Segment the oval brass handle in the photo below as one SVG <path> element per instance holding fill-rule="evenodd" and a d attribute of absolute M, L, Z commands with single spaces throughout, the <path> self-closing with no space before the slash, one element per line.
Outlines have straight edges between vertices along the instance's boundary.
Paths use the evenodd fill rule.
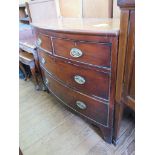
<path fill-rule="evenodd" d="M 42 42 L 42 41 L 39 37 L 37 40 L 37 44 L 40 46 Z"/>
<path fill-rule="evenodd" d="M 46 62 L 44 58 L 41 58 L 41 63 L 43 64 L 47 63 Z"/>
<path fill-rule="evenodd" d="M 86 81 L 84 77 L 77 75 L 74 76 L 74 81 L 79 84 L 84 84 Z"/>
<path fill-rule="evenodd" d="M 78 58 L 82 56 L 83 55 L 82 51 L 76 48 L 72 48 L 70 52 L 70 55 L 75 58 Z"/>
<path fill-rule="evenodd" d="M 48 85 L 49 83 L 48 79 L 46 77 L 45 82 L 45 84 Z"/>
<path fill-rule="evenodd" d="M 76 106 L 81 109 L 84 110 L 87 108 L 86 104 L 84 102 L 80 101 L 76 101 Z"/>

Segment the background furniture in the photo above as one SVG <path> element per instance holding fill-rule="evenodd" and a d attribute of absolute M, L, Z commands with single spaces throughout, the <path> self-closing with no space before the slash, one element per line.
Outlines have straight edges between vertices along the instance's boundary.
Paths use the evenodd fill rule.
<path fill-rule="evenodd" d="M 28 14 L 30 18 L 30 22 L 31 22 L 35 23 L 33 22 L 46 21 L 54 18 L 58 18 L 58 14 L 56 8 L 56 4 L 54 0 L 38 0 L 36 1 L 32 1 L 28 3 L 26 3 L 27 11 L 28 9 Z"/>
<path fill-rule="evenodd" d="M 19 7 L 19 19 L 20 23 L 30 24 L 29 23 L 29 18 L 27 14 L 25 4 L 20 4 Z"/>
<path fill-rule="evenodd" d="M 78 0 L 74 1 L 70 0 L 56 0 L 56 2 L 58 6 L 60 9 L 60 16 L 65 17 L 70 17 L 91 18 L 113 18 L 111 17 L 119 18 L 120 14 L 120 10 L 117 5 L 117 0 L 82 0 Z"/>
<path fill-rule="evenodd" d="M 35 85 L 35 89 L 38 90 L 39 90 L 39 85 L 38 80 L 36 75 L 36 71 L 35 62 L 33 55 L 31 53 L 25 52 L 21 50 L 20 49 L 19 56 L 20 66 L 22 66 L 22 63 L 29 66 L 32 74 L 33 80 L 34 78 Z"/>
<path fill-rule="evenodd" d="M 20 24 L 19 27 L 20 31 L 19 29 L 19 48 L 26 52 L 34 54 L 33 55 L 35 60 L 35 64 L 38 70 L 39 70 L 39 66 L 38 57 L 36 50 L 36 44 L 35 46 L 36 39 L 31 26 L 26 24 Z"/>
<path fill-rule="evenodd" d="M 21 149 L 19 147 L 19 155 L 23 155 Z"/>
<path fill-rule="evenodd" d="M 36 50 L 35 41 L 35 37 L 33 33 L 32 27 L 29 24 L 29 22 L 26 24 L 20 22 L 19 25 L 19 47 L 20 51 L 19 56 L 20 63 L 19 64 L 20 69 L 22 70 L 25 75 L 26 79 L 27 77 L 27 75 L 22 64 L 22 63 L 27 65 L 30 66 L 31 71 L 35 84 L 36 91 L 37 90 L 39 90 L 39 86 L 38 81 L 36 74 L 36 70 L 38 73 L 40 70 L 39 66 L 38 57 Z M 25 4 L 24 6 L 24 11 L 25 9 Z"/>
<path fill-rule="evenodd" d="M 122 117 L 123 109 L 124 106 L 128 106 L 130 108 L 134 111 L 135 109 L 135 1 L 133 0 L 118 0 L 118 4 L 121 9 L 120 33 L 119 42 L 118 62 L 117 73 L 116 92 L 116 99 L 115 118 L 115 127 L 114 138 L 114 142 L 117 143 L 117 139 L 119 131 L 121 121 Z"/>
<path fill-rule="evenodd" d="M 58 0 L 58 4 L 60 8 L 60 15 L 63 17 L 69 17 L 90 18 L 105 18 L 109 17 L 110 19 L 112 16 L 112 0 L 96 0 L 95 2 L 92 0 L 78 0 L 74 1 L 70 0 Z"/>
<path fill-rule="evenodd" d="M 31 1 L 28 3 L 26 3 L 27 8 L 30 20 L 31 23 L 33 19 L 33 22 L 43 21 L 49 20 L 55 18 L 114 18 L 112 17 L 119 18 L 120 16 L 120 10 L 116 2 L 118 0 L 96 0 L 95 2 L 92 0 L 75 0 L 77 1 L 69 0 L 37 0 L 35 1 Z"/>

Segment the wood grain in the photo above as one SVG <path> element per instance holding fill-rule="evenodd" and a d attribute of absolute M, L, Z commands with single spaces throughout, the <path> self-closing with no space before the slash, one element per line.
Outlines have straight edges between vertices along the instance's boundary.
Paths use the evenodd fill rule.
<path fill-rule="evenodd" d="M 65 58 L 70 59 L 75 61 L 79 61 L 87 64 L 94 65 L 101 67 L 106 67 L 110 68 L 111 58 L 111 44 L 105 43 L 104 43 L 86 42 L 73 40 L 57 38 L 52 38 L 53 47 L 53 51 L 54 55 Z M 74 58 L 74 57 L 70 55 L 70 52 L 72 48 L 76 48 L 80 50 L 82 52 L 82 56 L 78 58 Z"/>
<path fill-rule="evenodd" d="M 38 39 L 42 40 L 41 41 L 40 47 L 44 49 L 45 50 L 50 51 L 48 52 L 52 52 L 52 48 L 51 39 L 49 36 L 42 34 L 38 34 Z"/>
<path fill-rule="evenodd" d="M 115 123 L 114 134 L 115 132 L 114 138 L 115 143 L 117 140 L 120 122 L 121 122 L 121 114 L 123 110 L 121 104 L 123 104 L 133 110 L 135 109 L 135 2 L 134 0 L 128 1 L 130 0 L 118 0 L 118 4 L 121 9 L 121 16 L 120 31 L 119 44 L 118 59 L 118 63 L 116 87 L 116 104 L 118 104 L 115 109 Z"/>
<path fill-rule="evenodd" d="M 119 45 L 122 45 L 120 46 L 119 46 L 118 57 L 118 61 L 119 59 L 118 64 L 117 74 L 116 89 L 116 102 L 120 102 L 122 94 L 123 88 L 123 83 L 124 67 L 125 63 L 124 59 L 125 60 L 127 43 L 127 39 L 128 35 L 127 37 L 128 28 L 129 24 L 128 26 L 129 14 L 129 10 L 122 10 L 121 17 L 120 34 L 119 41 Z"/>
<path fill-rule="evenodd" d="M 41 64 L 47 71 L 60 80 L 64 83 L 70 86 L 75 88 L 77 90 L 85 93 L 93 97 L 104 99 L 107 101 L 109 98 L 109 92 L 110 76 L 108 73 L 100 72 L 95 71 L 91 69 L 83 68 L 75 65 L 69 64 L 58 59 L 45 53 L 40 51 L 39 53 L 40 61 L 41 62 L 43 58 L 45 60 L 45 64 L 41 63 Z M 85 79 L 85 83 L 83 84 L 79 84 L 74 80 L 74 76 L 76 76 L 77 75 L 81 76 Z M 96 87 L 96 85 L 100 85 L 100 87 Z M 93 80 L 93 84 L 92 86 L 92 82 Z M 64 73 L 66 74 L 61 74 Z"/>
<path fill-rule="evenodd" d="M 117 56 L 118 36 L 114 33 L 110 34 L 105 31 L 103 36 L 97 34 L 93 35 L 92 32 L 85 34 L 79 34 L 79 32 L 74 31 L 74 25 L 70 31 L 66 33 L 65 28 L 61 31 L 57 30 L 57 27 L 53 28 L 50 30 L 42 29 L 38 29 L 34 28 L 36 32 L 45 35 L 50 38 L 51 36 L 52 40 L 53 52 L 47 51 L 42 50 L 42 52 L 50 53 L 43 58 L 40 58 L 40 61 L 45 68 L 43 69 L 47 69 L 49 74 L 54 77 L 58 81 L 62 81 L 65 87 L 69 86 L 74 93 L 74 89 L 75 90 L 84 95 L 88 95 L 94 98 L 99 100 L 106 101 L 108 105 L 108 113 L 99 111 L 98 110 L 98 107 L 100 107 L 100 104 L 96 104 L 92 109 L 97 110 L 99 112 L 94 115 L 93 111 L 86 112 L 84 115 L 90 120 L 88 121 L 95 120 L 92 123 L 96 122 L 101 123 L 97 126 L 101 129 L 103 139 L 108 143 L 112 143 L 113 114 L 114 106 L 115 89 L 116 73 Z M 75 100 L 71 100 L 71 96 L 77 96 L 81 98 L 79 95 L 75 95 L 71 93 L 67 94 L 67 89 L 62 91 L 61 87 L 56 86 L 53 90 L 54 83 L 55 82 L 51 81 L 52 84 L 50 88 L 51 92 L 52 93 L 56 94 L 57 98 L 60 98 L 62 102 L 64 99 L 64 103 L 70 104 L 70 103 Z M 73 61 L 69 56 L 69 52 L 71 47 L 77 48 L 84 51 L 82 57 L 79 58 L 78 61 Z M 75 82 L 74 77 L 78 75 L 84 79 L 85 83 L 80 85 Z M 105 121 L 100 121 L 104 118 L 103 117 L 102 114 L 106 114 L 104 119 L 106 120 L 108 117 L 108 125 L 105 126 Z M 72 106 L 72 109 L 76 110 L 75 106 Z M 61 95 L 66 94 L 64 98 Z M 44 40 L 42 44 L 46 44 Z M 59 35 L 63 36 L 60 39 Z M 95 41 L 100 38 L 100 41 Z M 90 39 L 93 42 L 89 42 Z M 101 40 L 105 40 L 102 43 Z M 103 66 L 97 66 L 101 64 Z M 94 105 L 91 102 L 90 105 Z M 40 46 L 37 47 L 40 49 Z M 98 115 L 100 112 L 101 115 Z"/>
<path fill-rule="evenodd" d="M 67 33 L 79 33 L 88 34 L 105 35 L 107 36 L 108 35 L 118 36 L 120 27 L 120 21 L 119 19 L 101 18 L 64 18 L 58 19 L 50 19 L 42 21 L 43 20 L 37 21 L 32 23 L 32 26 L 43 29 L 44 31 L 47 30 L 52 30 L 63 33 L 63 32 Z"/>
<path fill-rule="evenodd" d="M 99 100 L 97 100 L 80 92 L 74 90 L 59 82 L 47 73 L 46 71 L 42 70 L 42 74 L 44 78 L 44 80 L 48 80 L 48 82 L 47 86 L 50 92 L 55 96 L 66 106 L 67 106 L 78 114 L 82 115 L 83 116 L 89 120 L 89 119 L 93 121 L 97 124 L 100 124 L 107 127 L 108 125 L 109 127 L 108 116 L 108 105 L 105 103 Z M 79 108 L 76 103 L 78 101 L 79 101 L 85 104 L 86 108 L 84 109 Z"/>

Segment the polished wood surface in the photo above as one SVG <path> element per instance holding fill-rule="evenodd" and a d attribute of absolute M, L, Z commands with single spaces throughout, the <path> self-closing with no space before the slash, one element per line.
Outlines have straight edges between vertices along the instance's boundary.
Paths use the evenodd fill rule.
<path fill-rule="evenodd" d="M 19 27 L 19 48 L 22 50 L 31 54 L 33 54 L 35 64 L 38 71 L 40 72 L 39 62 L 38 59 L 38 55 L 36 49 L 36 38 L 31 26 L 27 24 L 20 24 Z"/>
<path fill-rule="evenodd" d="M 61 19 L 52 19 L 44 21 L 37 22 L 33 22 L 32 25 L 39 28 L 56 31 L 77 33 L 92 33 L 100 35 L 104 34 L 108 35 L 109 34 L 118 35 L 119 31 L 119 19 L 103 19 L 95 18 L 97 19 L 81 18 L 78 19 L 74 18 L 63 18 Z"/>
<path fill-rule="evenodd" d="M 119 47 L 121 46 L 121 48 L 119 48 L 119 56 L 118 59 L 119 57 L 117 72 L 118 73 L 117 76 L 116 87 L 117 85 L 116 90 L 116 102 L 119 103 L 122 95 L 123 87 L 123 74 L 124 72 L 125 58 L 127 43 L 128 26 L 129 14 L 129 10 L 122 10 L 121 17 L 121 22 L 122 24 L 120 26 L 120 30 L 119 45 L 120 45 Z"/>
<path fill-rule="evenodd" d="M 48 80 L 47 88 L 60 100 L 66 105 L 70 107 L 72 109 L 84 116 L 87 117 L 95 122 L 105 126 L 108 126 L 108 105 L 103 102 L 100 101 L 85 95 L 68 87 L 57 81 L 45 71 L 42 70 L 42 74 L 44 75 L 44 80 L 46 84 L 46 80 Z M 86 108 L 84 109 L 80 109 L 76 104 L 77 101 L 83 102 L 86 106 Z"/>
<path fill-rule="evenodd" d="M 135 109 L 135 11 L 134 0 L 130 1 L 126 0 L 118 0 L 118 5 L 120 6 L 121 10 L 120 34 L 119 41 L 118 63 L 117 72 L 116 92 L 116 98 L 115 117 L 115 122 L 114 139 L 115 143 L 117 143 L 117 139 L 123 111 L 124 106 L 128 106 L 130 108 L 134 111 Z"/>
<path fill-rule="evenodd" d="M 110 18 L 112 17 L 111 14 L 112 9 L 111 4 L 112 6 L 111 0 L 95 0 L 97 1 L 89 0 L 83 0 L 83 18 Z"/>
<path fill-rule="evenodd" d="M 134 90 L 135 68 L 135 44 L 135 15 L 134 6 L 133 8 L 129 8 L 126 6 L 128 3 L 128 1 L 123 3 L 125 3 L 124 6 L 122 1 L 121 6 L 127 7 L 127 9 L 121 11 L 121 23 L 119 45 L 118 63 L 118 67 L 117 72 L 118 72 L 117 76 L 116 93 L 116 102 L 120 102 L 122 99 L 123 96 L 123 102 L 127 103 L 125 100 L 125 98 L 131 100 L 128 98 L 132 98 L 132 102 L 134 102 L 134 94 L 135 90 Z M 133 3 L 130 3 L 129 6 L 133 6 Z M 132 109 L 134 109 L 134 106 L 132 106 Z"/>
<path fill-rule="evenodd" d="M 21 46 L 21 48 L 24 48 L 23 46 L 25 46 L 25 47 L 25 51 L 27 47 L 27 50 L 31 52 L 30 53 L 32 52 L 33 54 L 32 50 L 36 49 L 35 43 L 36 41 L 35 35 L 33 33 L 32 27 L 30 25 L 24 24 L 20 24 L 19 27 L 19 46 Z M 30 49 L 28 50 L 28 47 Z"/>
<path fill-rule="evenodd" d="M 37 69 L 35 65 L 35 60 L 33 56 L 33 54 L 26 52 L 25 52 L 20 49 L 19 56 L 20 66 L 22 66 L 22 64 L 20 63 L 22 63 L 29 66 L 31 71 L 31 73 L 35 83 L 35 89 L 38 90 L 39 90 L 39 86 L 38 79 L 36 73 Z"/>
<path fill-rule="evenodd" d="M 22 63 L 23 63 L 30 66 L 31 71 L 35 84 L 36 91 L 37 90 L 41 89 L 39 87 L 38 79 L 36 74 L 36 70 L 39 74 L 41 74 L 40 72 L 40 68 L 38 59 L 38 55 L 36 49 L 36 38 L 34 34 L 31 26 L 27 24 L 20 24 L 19 27 L 20 28 L 19 31 L 19 48 L 21 52 L 19 53 L 20 67 L 21 68 L 23 68 Z"/>
<path fill-rule="evenodd" d="M 36 23 L 32 23 L 37 40 L 37 44 L 38 52 L 40 58 L 39 61 L 43 71 L 46 70 L 48 74 L 42 74 L 45 79 L 48 78 L 44 82 L 46 85 L 50 80 L 52 84 L 48 87 L 47 87 L 52 94 L 56 95 L 58 99 L 66 105 L 70 105 L 72 109 L 76 110 L 76 106 L 73 104 L 76 99 L 82 99 L 80 94 L 85 95 L 92 99 L 88 101 L 91 108 L 92 106 L 95 111 L 91 110 L 84 112 L 82 116 L 94 124 L 98 123 L 97 125 L 102 133 L 102 137 L 106 142 L 110 143 L 112 142 L 113 120 L 114 101 L 115 91 L 116 74 L 117 54 L 119 26 L 119 22 L 117 20 L 87 19 L 61 19 L 56 20 L 52 20 L 49 24 L 45 22 L 43 26 L 41 21 L 37 26 Z M 79 58 L 75 59 L 71 52 L 72 48 L 76 48 L 75 56 L 77 53 L 77 51 L 83 54 L 77 57 Z M 64 87 L 58 85 L 56 81 L 63 82 Z M 105 103 L 107 107 L 106 111 L 101 111 L 106 109 L 101 105 Z M 104 102 L 99 104 L 93 100 L 96 100 Z M 81 101 L 79 104 L 85 107 Z M 73 96 L 74 100 L 70 98 Z M 107 119 L 107 126 L 105 124 Z M 75 81 L 75 75 L 77 79 Z M 55 80 L 51 80 L 52 77 Z M 79 93 L 74 93 L 76 91 Z M 85 103 L 87 101 L 84 99 Z"/>
<path fill-rule="evenodd" d="M 130 11 L 130 20 L 129 27 L 130 27 L 129 31 L 128 42 L 127 47 L 126 56 L 125 63 L 126 61 L 125 68 L 124 78 L 124 82 L 123 97 L 123 102 L 132 109 L 135 110 L 135 11 L 133 10 L 134 11 Z"/>
<path fill-rule="evenodd" d="M 53 54 L 56 56 L 61 57 L 72 60 L 76 61 L 80 61 L 81 63 L 90 64 L 88 65 L 93 65 L 101 67 L 105 67 L 110 68 L 111 62 L 111 44 L 105 43 L 86 42 L 82 42 L 78 41 L 65 39 L 59 38 L 54 38 L 53 36 L 52 40 L 53 48 Z M 72 48 L 76 48 L 78 49 L 82 52 L 82 56 L 78 57 L 79 58 L 74 58 L 70 53 Z"/>
<path fill-rule="evenodd" d="M 75 63 L 67 63 L 52 56 L 43 52 L 40 51 L 39 54 L 41 66 L 42 66 L 50 73 L 58 78 L 66 84 L 73 87 L 78 90 L 97 98 L 108 101 L 109 99 L 109 90 L 110 78 L 110 74 L 108 73 L 101 72 L 86 68 L 80 67 L 76 65 L 73 64 Z M 82 77 L 85 79 L 85 83 L 83 84 L 79 84 L 75 81 L 74 77 L 77 75 Z M 45 63 L 42 63 L 43 60 L 45 60 Z M 100 87 L 95 87 L 98 85 L 100 85 Z M 92 84 L 93 82 L 93 86 Z"/>
<path fill-rule="evenodd" d="M 34 27 L 34 31 L 37 39 L 36 43 L 40 60 L 40 64 L 45 84 L 52 94 L 56 95 L 58 99 L 66 105 L 70 105 L 71 109 L 76 109 L 69 97 L 75 90 L 74 101 L 76 98 L 78 93 L 89 98 L 103 102 L 107 105 L 108 113 L 100 115 L 96 118 L 92 111 L 88 111 L 82 115 L 82 116 L 87 118 L 91 123 L 98 122 L 97 126 L 99 127 L 106 142 L 112 143 L 113 127 L 113 121 L 115 125 L 114 138 L 114 142 L 116 142 L 116 135 L 118 134 L 118 130 L 123 112 L 124 103 L 133 109 L 134 105 L 134 80 L 135 76 L 134 71 L 134 48 L 133 50 L 134 43 L 130 40 L 134 40 L 134 28 L 132 27 L 134 22 L 134 16 L 130 15 L 133 5 L 133 1 L 123 0 L 119 0 L 118 3 L 122 9 L 121 18 L 121 25 L 119 23 L 119 19 L 85 19 L 81 18 L 77 19 L 73 18 L 47 19 L 42 16 L 45 20 L 40 20 L 40 19 L 32 21 L 31 25 Z M 81 75 L 87 80 L 85 85 L 76 84 L 73 78 L 77 73 Z M 83 57 L 76 58 L 72 57 L 70 53 L 72 48 L 80 49 L 83 53 Z M 119 31 L 119 25 L 121 28 L 119 42 L 120 47 L 119 48 L 118 58 L 117 60 L 117 55 Z M 116 106 L 114 101 L 115 93 L 115 84 L 116 86 Z M 67 91 L 69 94 L 65 96 L 61 95 L 64 94 L 62 90 Z M 107 127 L 103 127 L 107 119 L 108 117 L 108 123 Z M 52 85 L 46 83 L 46 79 L 52 83 Z M 130 52 L 124 53 L 123 51 L 127 49 Z M 42 63 L 42 58 L 44 58 L 46 63 Z M 99 105 L 94 107 L 96 109 L 102 105 Z M 93 107 L 93 102 L 89 104 Z M 117 66 L 120 69 L 117 72 Z M 117 77 L 117 86 L 116 83 L 116 75 Z M 38 2 L 33 2 L 31 3 L 35 4 Z M 108 7 L 112 7 L 111 3 Z M 109 14 L 113 14 L 112 10 Z M 127 85 L 123 85 L 125 81 Z M 63 86 L 59 86 L 60 82 Z M 128 30 L 130 35 L 127 35 Z M 114 109 L 115 111 L 115 118 L 114 115 Z M 118 65 L 117 64 L 119 58 Z"/>
<path fill-rule="evenodd" d="M 47 35 L 41 34 L 41 32 L 38 36 L 38 39 L 41 39 L 41 42 L 40 47 L 44 49 L 44 50 L 51 51 L 52 51 L 52 47 L 51 38 Z"/>
<path fill-rule="evenodd" d="M 19 27 L 19 47 L 23 50 L 27 52 L 32 53 L 36 59 L 37 61 L 37 57 L 35 56 L 36 54 L 36 48 L 35 44 L 36 40 L 35 35 L 33 33 L 32 27 L 30 25 L 26 24 L 20 24 Z"/>

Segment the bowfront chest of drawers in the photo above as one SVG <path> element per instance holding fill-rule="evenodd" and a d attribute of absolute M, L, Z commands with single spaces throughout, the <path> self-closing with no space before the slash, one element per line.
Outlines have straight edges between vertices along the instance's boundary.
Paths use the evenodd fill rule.
<path fill-rule="evenodd" d="M 62 21 L 57 20 L 49 22 L 45 22 L 41 24 L 37 23 L 33 24 L 35 35 L 36 33 L 37 41 L 38 53 L 41 71 L 44 83 L 47 86 L 48 90 L 73 112 L 84 118 L 93 124 L 99 127 L 101 131 L 104 140 L 110 143 L 112 142 L 113 124 L 114 100 L 115 93 L 116 73 L 117 59 L 118 37 L 118 33 L 119 25 L 118 21 L 110 20 L 82 20 L 78 21 L 73 19 L 67 20 L 67 19 Z"/>

